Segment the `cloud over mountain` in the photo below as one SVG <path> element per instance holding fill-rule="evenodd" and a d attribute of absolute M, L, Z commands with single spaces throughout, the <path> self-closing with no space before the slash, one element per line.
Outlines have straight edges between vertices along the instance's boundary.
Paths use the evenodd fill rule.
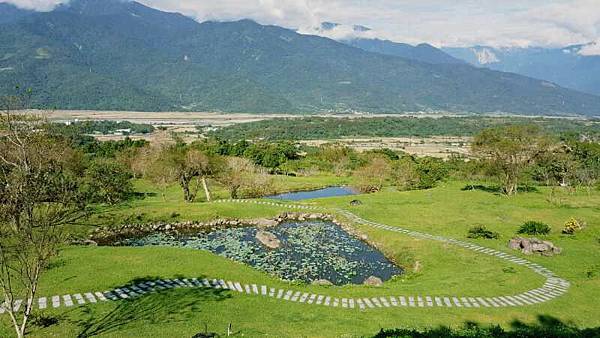
<path fill-rule="evenodd" d="M 600 15 L 598 0 L 533 0 L 511 1 L 482 0 L 478 1 L 460 0 L 452 2 L 444 0 L 373 0 L 368 2 L 360 0 L 231 0 L 209 1 L 185 0 L 139 0 L 144 4 L 167 11 L 177 11 L 201 21 L 210 20 L 222 21 L 249 18 L 264 24 L 274 24 L 314 34 L 314 28 L 324 21 L 339 22 L 343 25 L 329 32 L 320 32 L 325 36 L 338 38 L 357 33 L 349 28 L 356 24 L 364 25 L 373 29 L 368 36 L 415 44 L 425 42 L 438 46 L 461 46 L 484 45 L 497 47 L 562 46 L 587 43 L 600 40 Z M 42 10 L 48 10 L 64 0 L 4 0 L 24 8 Z M 592 45 L 583 52 L 598 54 Z"/>

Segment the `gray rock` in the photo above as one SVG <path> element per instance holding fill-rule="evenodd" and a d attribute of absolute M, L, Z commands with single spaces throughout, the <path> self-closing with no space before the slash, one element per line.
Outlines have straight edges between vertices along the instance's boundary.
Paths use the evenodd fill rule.
<path fill-rule="evenodd" d="M 95 241 L 88 239 L 83 241 L 83 244 L 89 246 L 98 246 L 98 243 Z"/>
<path fill-rule="evenodd" d="M 273 234 L 269 232 L 260 230 L 262 231 L 258 231 L 255 237 L 265 246 L 270 249 L 276 249 L 280 247 L 281 243 L 279 239 Z"/>
<path fill-rule="evenodd" d="M 550 248 L 548 245 L 544 244 L 541 244 L 536 243 L 532 244 L 532 251 L 537 252 L 545 252 L 550 250 Z"/>
<path fill-rule="evenodd" d="M 277 221 L 268 219 L 261 219 L 257 220 L 257 226 L 260 227 L 273 227 L 278 225 Z"/>
<path fill-rule="evenodd" d="M 509 248 L 515 250 L 519 250 L 523 253 L 528 255 L 536 253 L 546 256 L 551 256 L 555 254 L 559 254 L 562 250 L 549 241 L 543 241 L 537 238 L 533 238 L 529 239 L 527 238 L 517 237 L 510 240 L 508 244 Z"/>
<path fill-rule="evenodd" d="M 358 200 L 352 200 L 350 203 L 351 206 L 359 206 L 363 204 L 362 201 Z"/>
<path fill-rule="evenodd" d="M 521 248 L 521 243 L 520 238 L 514 238 L 516 239 L 511 239 L 508 244 L 510 249 L 516 250 L 520 250 Z"/>
<path fill-rule="evenodd" d="M 320 279 L 318 280 L 312 281 L 312 285 L 330 286 L 331 286 L 334 284 L 330 281 L 326 279 Z"/>
<path fill-rule="evenodd" d="M 379 286 L 383 285 L 383 281 L 379 278 L 374 276 L 369 276 L 363 283 L 364 285 L 371 286 Z"/>
<path fill-rule="evenodd" d="M 532 245 L 531 241 L 525 238 L 522 238 L 521 240 L 521 244 L 522 252 L 527 255 L 531 254 L 532 252 Z"/>

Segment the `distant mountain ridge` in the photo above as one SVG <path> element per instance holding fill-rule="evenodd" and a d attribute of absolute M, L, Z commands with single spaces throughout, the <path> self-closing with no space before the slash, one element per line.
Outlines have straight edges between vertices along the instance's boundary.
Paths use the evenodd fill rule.
<path fill-rule="evenodd" d="M 372 31 L 369 27 L 358 25 L 353 25 L 349 27 L 356 34 L 338 38 L 340 42 L 368 51 L 381 54 L 401 57 L 417 61 L 436 64 L 444 64 L 463 63 L 466 62 L 453 57 L 441 50 L 431 45 L 424 43 L 415 46 L 408 44 L 395 42 L 388 40 L 383 40 L 376 38 L 366 38 L 363 33 Z M 326 36 L 328 32 L 332 32 L 344 26 L 337 23 L 329 22 L 322 22 L 316 30 L 317 32 Z"/>
<path fill-rule="evenodd" d="M 0 24 L 3 24 L 17 21 L 29 15 L 34 13 L 33 11 L 22 9 L 15 6 L 11 4 L 3 2 L 0 2 Z"/>
<path fill-rule="evenodd" d="M 435 47 L 425 43 L 414 46 L 408 44 L 392 42 L 388 40 L 372 39 L 351 39 L 353 40 L 343 41 L 343 42 L 355 47 L 368 51 L 382 54 L 401 57 L 427 63 L 438 64 L 462 64 L 465 62 L 456 58 L 455 58 Z"/>
<path fill-rule="evenodd" d="M 173 110 L 240 112 L 356 112 L 390 113 L 425 111 L 492 113 L 496 112 L 541 115 L 600 115 L 600 97 L 562 88 L 546 81 L 473 67 L 465 63 L 433 63 L 366 50 L 318 36 L 304 35 L 276 26 L 263 26 L 249 20 L 230 22 L 198 22 L 181 14 L 161 12 L 138 3 L 113 0 L 74 0 L 48 13 L 28 13 L 15 20 L 6 21 L 0 25 L 0 94 L 11 93 L 16 84 L 33 88 L 33 106 L 75 109 L 165 111 Z"/>
<path fill-rule="evenodd" d="M 583 55 L 579 53 L 586 45 L 574 45 L 561 48 L 541 48 L 537 47 L 523 48 L 496 48 L 485 46 L 477 46 L 465 48 L 442 48 L 445 52 L 456 58 L 463 60 L 473 65 L 501 71 L 510 72 L 546 80 L 562 86 L 589 93 L 600 95 L 600 55 Z"/>

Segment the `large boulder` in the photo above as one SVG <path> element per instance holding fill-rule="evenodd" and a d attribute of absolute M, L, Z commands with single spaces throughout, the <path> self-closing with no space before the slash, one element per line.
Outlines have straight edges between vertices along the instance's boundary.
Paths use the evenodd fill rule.
<path fill-rule="evenodd" d="M 527 255 L 531 254 L 536 253 L 546 256 L 550 256 L 561 253 L 562 249 L 555 246 L 552 242 L 548 241 L 543 241 L 537 238 L 528 238 L 518 237 L 510 240 L 508 244 L 509 248 L 515 250 L 519 250 L 523 253 Z"/>
<path fill-rule="evenodd" d="M 255 237 L 258 240 L 265 246 L 270 249 L 276 249 L 280 247 L 281 243 L 279 239 L 272 233 L 265 231 L 260 230 L 262 231 L 258 231 Z"/>
<path fill-rule="evenodd" d="M 364 285 L 371 286 L 381 286 L 383 285 L 383 281 L 379 278 L 374 276 L 369 276 L 363 283 Z"/>

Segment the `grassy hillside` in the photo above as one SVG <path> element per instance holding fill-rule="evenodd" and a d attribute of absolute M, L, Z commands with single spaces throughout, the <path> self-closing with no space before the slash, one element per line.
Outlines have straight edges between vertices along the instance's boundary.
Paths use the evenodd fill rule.
<path fill-rule="evenodd" d="M 32 328 L 32 337 L 92 335 L 111 337 L 168 336 L 190 336 L 207 328 L 223 335 L 229 322 L 237 334 L 246 336 L 309 337 L 354 337 L 374 335 L 381 328 L 401 327 L 462 326 L 466 321 L 482 324 L 498 323 L 506 327 L 515 321 L 537 324 L 538 316 L 548 316 L 579 327 L 600 327 L 597 299 L 600 295 L 600 279 L 597 274 L 588 275 L 600 259 L 600 192 L 561 192 L 561 206 L 547 202 L 549 192 L 546 188 L 509 198 L 478 190 L 463 190 L 464 182 L 450 182 L 431 190 L 407 192 L 388 191 L 376 194 L 307 201 L 312 205 L 347 208 L 366 219 L 469 241 L 516 255 L 505 245 L 525 220 L 540 220 L 552 225 L 552 232 L 547 238 L 565 250 L 556 257 L 527 256 L 527 258 L 549 268 L 572 283 L 567 295 L 544 304 L 515 308 L 458 309 L 452 308 L 394 308 L 363 311 L 317 307 L 225 292 L 178 289 L 132 300 L 52 310 L 45 314 L 59 319 L 55 325 Z M 402 262 L 419 261 L 420 269 L 386 283 L 380 289 L 360 286 L 329 287 L 290 285 L 251 268 L 205 252 L 173 248 L 67 247 L 42 282 L 41 293 L 50 295 L 112 288 L 146 277 L 158 278 L 210 276 L 310 291 L 351 296 L 390 294 L 460 293 L 470 295 L 514 292 L 538 286 L 543 282 L 539 276 L 518 267 L 512 270 L 503 262 L 460 249 L 371 228 L 360 225 L 359 229 Z M 254 217 L 274 215 L 280 211 L 273 207 L 254 205 L 193 203 L 184 205 L 175 201 L 180 199 L 173 189 L 164 203 L 159 195 L 118 207 L 112 212 L 127 214 L 142 211 L 168 218 L 174 209 L 179 211 L 182 219 L 209 219 L 217 217 Z M 467 229 L 480 223 L 501 234 L 498 240 L 466 239 Z M 570 216 L 587 220 L 587 228 L 573 236 L 560 235 L 561 226 Z M 5 336 L 9 332 L 4 317 L 0 321 L 0 335 Z M 359 198 L 363 206 L 349 207 L 349 200 Z M 336 181 L 323 178 L 312 184 L 325 185 Z M 138 190 L 159 192 L 150 186 L 140 185 Z M 293 181 L 295 186 L 311 183 Z"/>

